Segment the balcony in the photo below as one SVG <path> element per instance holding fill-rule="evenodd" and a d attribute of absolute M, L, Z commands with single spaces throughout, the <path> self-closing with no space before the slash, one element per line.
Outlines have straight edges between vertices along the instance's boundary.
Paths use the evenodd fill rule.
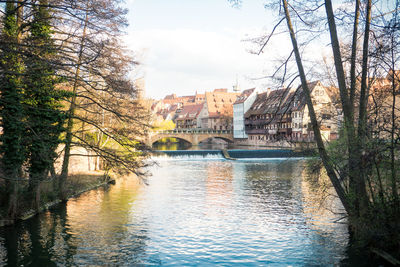
<path fill-rule="evenodd" d="M 292 129 L 290 128 L 280 128 L 279 130 L 278 128 L 278 133 L 285 134 L 289 134 L 289 136 L 292 132 Z"/>
<path fill-rule="evenodd" d="M 267 119 L 245 119 L 245 125 L 264 125 L 269 123 L 271 121 Z"/>
<path fill-rule="evenodd" d="M 216 130 L 210 129 L 192 128 L 181 128 L 172 130 L 157 131 L 153 133 L 162 134 L 233 134 L 233 130 Z"/>
<path fill-rule="evenodd" d="M 268 133 L 268 129 L 246 129 L 245 133 L 246 132 L 248 134 L 261 134 L 266 135 Z"/>
<path fill-rule="evenodd" d="M 291 123 L 292 122 L 292 118 L 290 117 L 286 118 L 284 118 L 277 120 L 281 123 Z"/>

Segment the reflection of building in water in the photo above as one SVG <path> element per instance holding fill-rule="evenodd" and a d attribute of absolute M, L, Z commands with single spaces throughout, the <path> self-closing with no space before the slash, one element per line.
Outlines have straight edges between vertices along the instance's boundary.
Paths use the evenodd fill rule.
<path fill-rule="evenodd" d="M 247 175 L 245 183 L 246 187 L 251 190 L 253 196 L 257 198 L 259 205 L 255 208 L 259 209 L 259 212 L 274 213 L 273 209 L 279 209 L 288 213 L 293 213 L 298 206 L 296 203 L 299 189 L 300 178 L 299 177 L 299 169 L 301 169 L 301 164 L 297 161 L 283 160 L 285 161 L 272 161 L 246 165 L 246 173 Z"/>
<path fill-rule="evenodd" d="M 212 208 L 212 210 L 218 212 L 217 208 L 222 208 L 227 206 L 231 204 L 232 199 L 233 187 L 232 183 L 233 181 L 233 170 L 231 162 L 209 161 L 207 164 L 207 168 L 206 191 L 206 198 L 207 206 Z"/>

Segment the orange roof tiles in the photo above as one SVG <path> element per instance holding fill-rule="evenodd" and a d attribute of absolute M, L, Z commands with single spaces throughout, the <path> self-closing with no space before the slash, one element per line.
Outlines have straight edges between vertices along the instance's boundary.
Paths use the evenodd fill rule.
<path fill-rule="evenodd" d="M 178 117 L 175 119 L 177 120 L 194 119 L 198 116 L 204 105 L 204 103 L 200 103 L 202 104 L 185 105 L 181 111 L 180 110 Z"/>
<path fill-rule="evenodd" d="M 227 89 L 216 89 L 212 92 L 206 92 L 206 100 L 209 117 L 232 116 L 233 116 L 233 104 L 236 100 L 240 93 L 228 92 L 227 93 Z"/>

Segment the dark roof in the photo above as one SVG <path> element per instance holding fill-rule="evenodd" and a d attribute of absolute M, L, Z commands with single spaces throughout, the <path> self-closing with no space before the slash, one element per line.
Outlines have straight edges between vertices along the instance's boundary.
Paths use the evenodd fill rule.
<path fill-rule="evenodd" d="M 292 106 L 292 111 L 298 111 L 303 110 L 306 104 L 306 100 L 304 91 L 301 85 L 300 85 L 296 90 L 295 94 L 292 96 L 292 100 L 291 100 L 293 107 Z M 311 93 L 317 85 L 321 85 L 320 81 L 316 81 L 312 82 L 310 82 L 309 81 L 308 86 Z"/>
<path fill-rule="evenodd" d="M 245 102 L 250 95 L 255 91 L 255 88 L 251 88 L 253 89 L 247 89 L 242 92 L 238 97 L 234 104 L 239 104 Z"/>
<path fill-rule="evenodd" d="M 252 115 L 256 115 L 276 113 L 283 107 L 288 94 L 290 90 L 291 89 L 285 88 L 283 89 L 279 89 L 268 92 L 262 93 L 257 95 L 257 97 L 250 109 L 246 112 L 245 117 L 248 117 Z"/>

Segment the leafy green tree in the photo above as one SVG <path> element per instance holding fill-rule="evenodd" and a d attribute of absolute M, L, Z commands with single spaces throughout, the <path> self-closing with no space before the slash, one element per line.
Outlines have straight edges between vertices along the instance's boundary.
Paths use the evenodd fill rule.
<path fill-rule="evenodd" d="M 2 170 L 1 178 L 7 180 L 7 188 L 10 199 L 10 214 L 16 215 L 19 191 L 24 190 L 34 197 L 36 208 L 40 203 L 40 187 L 42 180 L 48 178 L 50 170 L 53 177 L 58 176 L 53 165 L 57 156 L 56 151 L 64 148 L 62 167 L 58 177 L 59 196 L 64 199 L 68 196 L 65 191 L 70 156 L 74 154 L 73 146 L 84 147 L 88 152 L 86 156 L 100 158 L 109 166 L 116 167 L 140 174 L 140 169 L 143 165 L 144 148 L 138 140 L 148 127 L 145 122 L 149 116 L 137 99 L 137 91 L 127 76 L 136 63 L 121 44 L 121 28 L 126 25 L 126 9 L 121 7 L 122 0 L 62 0 L 58 1 L 46 0 L 0 0 L 4 9 L 1 26 L 0 55 L 0 96 L 2 133 L 0 146 Z M 29 176 L 29 186 L 25 187 L 26 180 Z M 98 138 L 94 141 L 89 138 L 94 135 Z M 19 186 L 22 180 L 25 186 Z"/>
<path fill-rule="evenodd" d="M 17 7 L 15 2 L 7 2 L 5 6 L 5 13 L 3 19 L 3 27 L 1 35 L 0 50 L 0 63 L 1 67 L 0 78 L 0 106 L 1 125 L 3 133 L 0 138 L 1 163 L 1 167 L 3 171 L 3 178 L 7 180 L 7 184 L 9 199 L 9 215 L 11 218 L 15 217 L 17 211 L 19 184 L 21 178 L 22 166 L 25 160 L 25 151 L 23 143 L 24 130 L 24 125 L 23 120 L 24 116 L 24 112 L 22 104 L 23 94 L 23 89 L 21 75 L 24 69 L 20 54 L 18 50 L 20 40 L 19 29 L 17 14 L 18 14 Z"/>
<path fill-rule="evenodd" d="M 24 96 L 24 104 L 26 115 L 26 126 L 27 128 L 25 140 L 28 154 L 29 176 L 29 189 L 34 193 L 37 207 L 40 203 L 40 181 L 47 177 L 57 155 L 55 151 L 61 142 L 60 136 L 64 129 L 63 125 L 66 116 L 62 108 L 61 101 L 69 95 L 67 91 L 58 89 L 57 85 L 62 81 L 56 74 L 55 68 L 53 64 L 57 56 L 56 48 L 52 39 L 53 31 L 51 23 L 52 20 L 47 0 L 39 0 L 32 6 L 33 18 L 29 30 L 30 34 L 26 41 L 27 47 L 25 64 L 26 68 L 24 83 L 25 87 Z"/>

